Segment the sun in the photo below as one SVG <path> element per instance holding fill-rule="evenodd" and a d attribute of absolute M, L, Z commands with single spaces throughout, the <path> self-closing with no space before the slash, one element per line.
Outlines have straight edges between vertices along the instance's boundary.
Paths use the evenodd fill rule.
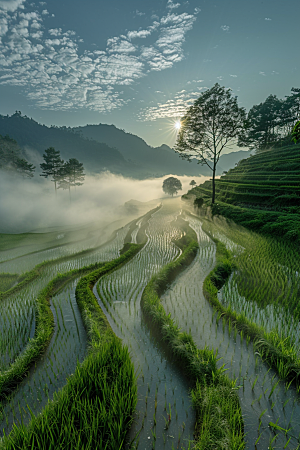
<path fill-rule="evenodd" d="M 180 121 L 176 121 L 174 125 L 174 128 L 179 131 L 181 127 L 181 122 Z"/>

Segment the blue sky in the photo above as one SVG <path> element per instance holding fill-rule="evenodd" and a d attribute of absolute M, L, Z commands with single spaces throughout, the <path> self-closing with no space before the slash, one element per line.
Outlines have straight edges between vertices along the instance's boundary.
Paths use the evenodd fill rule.
<path fill-rule="evenodd" d="M 203 91 L 218 82 L 227 88 L 231 88 L 242 106 L 249 110 L 253 104 L 258 104 L 272 93 L 281 98 L 290 94 L 291 87 L 300 87 L 299 28 L 300 4 L 298 0 L 196 0 L 183 1 L 163 0 L 142 1 L 125 0 L 56 0 L 37 2 L 22 0 L 0 0 L 0 114 L 12 114 L 16 109 L 41 123 L 72 126 L 101 123 L 113 124 L 145 139 L 150 145 L 158 146 L 164 143 L 173 146 L 176 136 L 173 123 Z"/>

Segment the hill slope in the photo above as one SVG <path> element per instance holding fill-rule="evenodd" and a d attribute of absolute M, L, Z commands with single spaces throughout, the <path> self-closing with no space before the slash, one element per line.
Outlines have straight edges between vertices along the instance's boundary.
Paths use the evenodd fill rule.
<path fill-rule="evenodd" d="M 300 240 L 300 145 L 293 145 L 286 147 L 265 151 L 243 160 L 238 163 L 237 167 L 229 170 L 227 174 L 216 181 L 216 202 L 212 209 L 213 214 L 220 214 L 233 220 L 249 228 L 258 230 L 264 233 L 280 236 L 290 239 Z M 202 198 L 206 204 L 210 203 L 212 182 L 208 181 L 190 191 L 182 197 L 186 199 Z"/>
<path fill-rule="evenodd" d="M 99 124 L 97 125 L 87 125 L 83 127 L 74 128 L 73 130 L 86 138 L 92 139 L 98 142 L 102 142 L 117 149 L 122 154 L 124 158 L 134 163 L 139 169 L 141 173 L 157 176 L 163 176 L 167 174 L 196 176 L 200 174 L 210 176 L 210 170 L 206 167 L 199 166 L 196 161 L 190 163 L 186 160 L 182 160 L 178 154 L 168 146 L 164 145 L 154 148 L 150 146 L 141 138 L 137 136 L 119 129 L 113 125 Z"/>
<path fill-rule="evenodd" d="M 91 172 L 100 172 L 106 168 L 114 172 L 121 173 L 121 171 L 130 174 L 131 166 L 123 157 L 118 150 L 110 147 L 106 144 L 101 144 L 95 141 L 90 141 L 65 128 L 49 127 L 40 124 L 29 118 L 18 113 L 11 116 L 4 116 L 0 115 L 0 134 L 3 136 L 8 135 L 17 141 L 20 146 L 25 152 L 27 147 L 36 151 L 42 155 L 47 148 L 51 146 L 60 151 L 61 155 L 63 159 L 76 158 L 84 164 L 85 169 Z"/>

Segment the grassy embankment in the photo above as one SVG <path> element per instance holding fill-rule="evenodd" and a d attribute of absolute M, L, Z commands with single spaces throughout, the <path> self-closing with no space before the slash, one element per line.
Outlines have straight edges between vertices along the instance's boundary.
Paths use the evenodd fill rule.
<path fill-rule="evenodd" d="M 114 270 L 129 261 L 144 245 L 131 244 L 129 249 L 118 258 L 105 264 L 83 277 L 79 282 L 76 289 L 76 297 L 78 304 L 89 339 L 89 353 L 82 365 L 78 365 L 74 374 L 70 377 L 66 386 L 54 396 L 54 400 L 48 403 L 40 415 L 32 418 L 29 426 L 15 426 L 9 436 L 5 436 L 0 445 L 3 449 L 62 449 L 91 449 L 100 448 L 113 450 L 122 448 L 131 420 L 132 413 L 135 407 L 137 391 L 133 364 L 130 359 L 128 350 L 114 334 L 92 291 L 93 286 L 100 277 Z"/>
<path fill-rule="evenodd" d="M 207 348 L 201 349 L 197 348 L 190 334 L 181 331 L 172 318 L 165 311 L 160 301 L 160 297 L 177 275 L 191 263 L 196 255 L 198 247 L 196 235 L 183 219 L 179 219 L 184 228 L 185 235 L 175 243 L 181 248 L 182 254 L 178 259 L 168 264 L 156 275 L 150 281 L 143 292 L 141 305 L 144 314 L 150 326 L 167 345 L 173 357 L 184 370 L 186 374 L 193 382 L 192 398 L 196 413 L 196 448 L 200 450 L 212 449 L 221 450 L 239 450 L 244 449 L 243 422 L 239 401 L 236 392 L 235 383 L 224 374 L 222 369 L 217 368 L 217 358 L 213 351 Z"/>
<path fill-rule="evenodd" d="M 265 360 L 278 371 L 280 377 L 289 381 L 294 380 L 299 388 L 300 384 L 300 360 L 297 346 L 291 335 L 283 332 L 287 316 L 291 327 L 295 327 L 300 318 L 299 293 L 299 251 L 296 244 L 300 241 L 300 145 L 281 149 L 266 151 L 242 161 L 217 182 L 217 190 L 216 203 L 212 208 L 208 207 L 210 198 L 211 184 L 207 182 L 192 190 L 183 197 L 187 199 L 196 198 L 195 204 L 204 202 L 204 207 L 195 209 L 202 218 L 213 213 L 213 222 L 204 221 L 204 229 L 217 244 L 217 266 L 204 283 L 204 293 L 220 314 L 225 317 L 254 341 L 256 349 Z M 245 298 L 252 306 L 252 311 L 235 311 L 230 303 L 224 306 L 218 299 L 219 281 L 230 272 L 235 269 L 228 296 L 233 296 L 231 286 L 236 286 L 240 300 L 240 306 Z M 269 305 L 274 305 L 277 317 L 285 316 L 281 323 L 275 324 L 273 330 L 266 330 L 253 314 L 253 310 L 264 312 Z M 215 232 L 221 232 L 238 245 L 243 247 L 244 251 L 236 255 L 233 263 L 232 255 L 220 241 L 214 237 Z M 218 215 L 222 215 L 252 230 L 258 231 L 261 235 L 240 230 L 232 225 L 224 226 L 214 218 Z"/>
<path fill-rule="evenodd" d="M 230 170 L 216 182 L 216 202 L 211 208 L 212 214 L 226 217 L 245 227 L 263 234 L 274 236 L 300 244 L 300 144 L 292 146 L 265 151 L 240 161 L 236 167 Z M 204 205 L 210 205 L 212 182 L 207 181 L 183 195 L 183 199 L 195 198 L 204 200 Z"/>

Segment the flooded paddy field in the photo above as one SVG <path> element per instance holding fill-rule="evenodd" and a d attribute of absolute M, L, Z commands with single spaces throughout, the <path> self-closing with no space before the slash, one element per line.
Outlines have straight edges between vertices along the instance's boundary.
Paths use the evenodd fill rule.
<path fill-rule="evenodd" d="M 150 216 L 146 230 L 147 242 L 136 256 L 120 268 L 100 278 L 93 291 L 114 332 L 128 346 L 137 377 L 138 399 L 132 427 L 128 437 L 127 449 L 191 449 L 194 445 L 195 416 L 190 395 L 191 385 L 183 370 L 178 370 L 166 346 L 150 332 L 142 314 L 140 303 L 143 290 L 153 275 L 181 254 L 181 250 L 173 243 L 184 235 L 175 221 L 179 215 L 188 222 L 197 235 L 199 250 L 192 264 L 181 273 L 162 296 L 162 304 L 181 329 L 191 334 L 199 349 L 206 347 L 218 351 L 220 368 L 223 364 L 229 378 L 235 379 L 244 420 L 246 449 L 296 449 L 299 444 L 300 424 L 300 394 L 293 385 L 282 380 L 275 371 L 262 361 L 261 356 L 250 340 L 223 319 L 219 317 L 203 294 L 203 283 L 216 264 L 216 244 L 212 238 L 223 242 L 244 269 L 238 270 L 239 265 L 217 295 L 220 302 L 246 314 L 261 325 L 286 333 L 290 330 L 293 342 L 297 344 L 299 339 L 295 291 L 300 286 L 294 259 L 283 265 L 281 260 L 271 264 L 280 271 L 276 279 L 281 292 L 288 296 L 291 308 L 282 310 L 282 321 L 277 320 L 280 304 L 270 301 L 276 289 L 267 289 L 268 285 L 261 281 L 263 269 L 252 254 L 249 263 L 243 257 L 246 247 L 244 241 L 254 238 L 219 221 L 213 222 L 182 212 L 182 205 L 179 199 L 163 200 L 161 208 Z M 96 240 L 87 240 L 72 250 L 71 244 L 59 248 L 22 255 L 13 260 L 8 259 L 0 264 L 0 271 L 20 274 L 41 262 L 48 251 L 52 252 L 49 259 L 65 256 L 64 260 L 45 265 L 39 277 L 17 292 L 1 300 L 0 340 L 0 372 L 7 370 L 24 351 L 35 330 L 35 300 L 38 294 L 57 274 L 98 262 L 110 261 L 118 257 L 126 237 L 131 229 L 131 242 L 136 243 L 143 219 L 139 219 L 121 228 L 112 240 L 95 249 Z M 2 408 L 1 432 L 8 434 L 14 423 L 30 421 L 30 412 L 38 414 L 54 393 L 64 386 L 68 377 L 74 372 L 77 363 L 83 361 L 87 353 L 87 337 L 76 302 L 75 291 L 79 276 L 51 298 L 51 308 L 54 318 L 54 332 L 47 349 Z M 253 286 L 268 292 L 266 304 L 262 306 L 252 296 Z M 77 251 L 91 249 L 87 254 L 75 256 Z"/>

